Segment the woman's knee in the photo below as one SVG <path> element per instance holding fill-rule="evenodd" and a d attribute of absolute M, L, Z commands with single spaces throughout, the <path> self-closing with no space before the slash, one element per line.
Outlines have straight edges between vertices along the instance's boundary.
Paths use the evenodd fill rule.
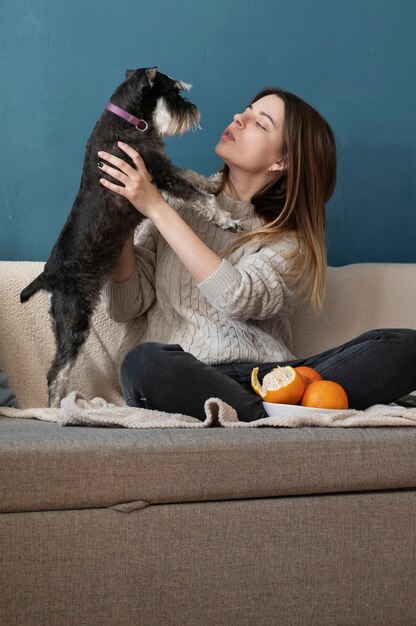
<path fill-rule="evenodd" d="M 158 381 L 165 371 L 168 357 L 179 352 L 183 354 L 183 350 L 179 344 L 168 344 L 156 342 L 147 342 L 137 346 L 129 351 L 124 358 L 121 365 L 120 372 L 121 381 L 123 386 L 127 386 L 132 382 L 136 385 L 139 380 L 142 384 L 148 379 L 152 381 Z"/>
<path fill-rule="evenodd" d="M 382 355 L 384 354 L 385 363 L 392 371 L 392 375 L 399 378 L 404 381 L 407 381 L 407 387 L 411 387 L 413 391 L 416 387 L 416 330 L 405 328 L 390 328 L 384 330 L 384 338 L 387 350 Z"/>
<path fill-rule="evenodd" d="M 410 329 L 400 329 L 403 343 L 405 350 L 409 352 L 410 358 L 414 368 L 416 365 L 416 330 Z"/>
<path fill-rule="evenodd" d="M 147 396 L 159 382 L 158 372 L 163 371 L 163 355 L 166 344 L 152 342 L 148 342 L 137 346 L 129 351 L 123 359 L 120 369 L 120 380 L 124 398 L 129 405 L 134 406 L 142 406 L 147 407 Z"/>
<path fill-rule="evenodd" d="M 416 330 L 412 329 L 404 328 L 391 328 L 389 329 L 385 329 L 384 332 L 387 336 L 388 340 L 400 346 L 404 354 L 408 354 L 410 356 L 416 356 Z"/>
<path fill-rule="evenodd" d="M 128 381 L 132 376 L 136 380 L 139 375 L 144 374 L 148 371 L 153 373 L 158 371 L 158 367 L 161 359 L 163 350 L 162 349 L 165 344 L 153 342 L 149 342 L 138 345 L 129 351 L 124 358 L 121 365 L 120 372 L 122 381 Z"/>
<path fill-rule="evenodd" d="M 416 352 L 416 330 L 414 329 L 400 329 L 403 335 L 403 338 L 405 342 L 409 342 L 411 349 L 415 350 Z"/>

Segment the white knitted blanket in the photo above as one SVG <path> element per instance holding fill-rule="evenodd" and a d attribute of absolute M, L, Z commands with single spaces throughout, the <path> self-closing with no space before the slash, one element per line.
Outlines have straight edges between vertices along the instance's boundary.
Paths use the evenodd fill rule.
<path fill-rule="evenodd" d="M 112 404 L 101 398 L 94 398 L 91 402 L 78 392 L 72 392 L 62 400 L 60 408 L 41 408 L 19 409 L 0 407 L 0 414 L 7 417 L 24 418 L 34 418 L 42 420 L 56 422 L 63 426 L 70 425 L 101 426 L 135 428 L 197 428 L 214 426 L 231 427 L 258 427 L 263 426 L 286 427 L 316 426 L 327 427 L 407 426 L 416 426 L 416 409 L 409 409 L 394 405 L 375 405 L 363 411 L 347 410 L 336 413 L 324 413 L 307 416 L 303 415 L 287 417 L 281 416 L 269 417 L 250 422 L 239 421 L 236 411 L 230 406 L 218 398 L 209 398 L 205 403 L 206 418 L 203 422 L 193 417 L 179 414 Z"/>

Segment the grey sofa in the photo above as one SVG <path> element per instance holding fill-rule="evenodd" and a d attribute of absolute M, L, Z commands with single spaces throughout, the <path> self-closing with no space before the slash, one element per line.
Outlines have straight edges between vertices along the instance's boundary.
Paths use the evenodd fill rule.
<path fill-rule="evenodd" d="M 156 429 L 130 430 L 119 428 L 65 427 L 37 420 L 0 417 L 0 624 L 4 626 L 131 626 L 169 626 L 364 625 L 409 626 L 416 623 L 416 429 L 403 427 L 353 428 Z M 315 319 L 303 308 L 294 319 L 294 351 L 300 355 L 317 352 L 370 328 L 396 326 L 416 328 L 416 265 L 363 264 L 329 269 L 329 284 L 324 313 Z M 44 376 L 50 355 L 41 349 L 47 327 L 30 316 L 29 307 L 16 322 L 22 330 L 13 337 L 3 333 L 0 348 L 0 367 L 7 372 L 18 397 L 34 403 L 45 399 Z M 7 301 L 17 295 L 28 273 L 37 273 L 40 264 L 0 263 L 1 325 L 8 323 Z M 122 329 L 97 313 L 94 332 L 109 354 L 118 348 L 114 337 Z M 77 367 L 75 389 L 83 380 L 88 391 L 89 348 Z M 39 360 L 33 376 L 25 369 L 25 361 Z M 116 374 L 108 384 L 109 397 L 117 387 Z"/>

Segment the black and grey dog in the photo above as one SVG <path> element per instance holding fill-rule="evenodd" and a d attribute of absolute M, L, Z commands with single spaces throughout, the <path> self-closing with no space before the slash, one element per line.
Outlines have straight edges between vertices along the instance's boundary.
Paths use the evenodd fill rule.
<path fill-rule="evenodd" d="M 230 215 L 218 207 L 215 196 L 209 194 L 210 186 L 207 180 L 191 171 L 176 168 L 164 153 L 163 135 L 176 135 L 198 126 L 200 116 L 197 107 L 179 94 L 181 90 L 189 91 L 190 86 L 158 72 L 155 68 L 126 71 L 126 78 L 114 93 L 88 140 L 80 187 L 72 209 L 47 262 L 42 273 L 21 292 L 20 299 L 23 303 L 42 288 L 50 293 L 50 309 L 56 341 L 56 354 L 47 376 L 49 405 L 58 406 L 66 391 L 69 372 L 89 333 L 90 318 L 99 299 L 101 288 L 110 277 L 125 241 L 143 218 L 125 198 L 108 190 L 98 182 L 103 173 L 97 166 L 97 152 L 102 149 L 134 164 L 116 144 L 121 141 L 135 148 L 142 156 L 153 182 L 169 201 L 182 203 L 190 201 L 192 205 L 223 228 L 236 229 L 236 223 L 231 220 Z"/>

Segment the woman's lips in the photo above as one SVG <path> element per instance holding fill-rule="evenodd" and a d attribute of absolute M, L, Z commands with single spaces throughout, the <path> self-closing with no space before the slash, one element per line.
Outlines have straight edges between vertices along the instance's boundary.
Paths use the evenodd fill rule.
<path fill-rule="evenodd" d="M 225 130 L 222 135 L 222 138 L 226 140 L 230 140 L 235 141 L 235 138 L 233 133 L 231 129 L 227 128 Z"/>

